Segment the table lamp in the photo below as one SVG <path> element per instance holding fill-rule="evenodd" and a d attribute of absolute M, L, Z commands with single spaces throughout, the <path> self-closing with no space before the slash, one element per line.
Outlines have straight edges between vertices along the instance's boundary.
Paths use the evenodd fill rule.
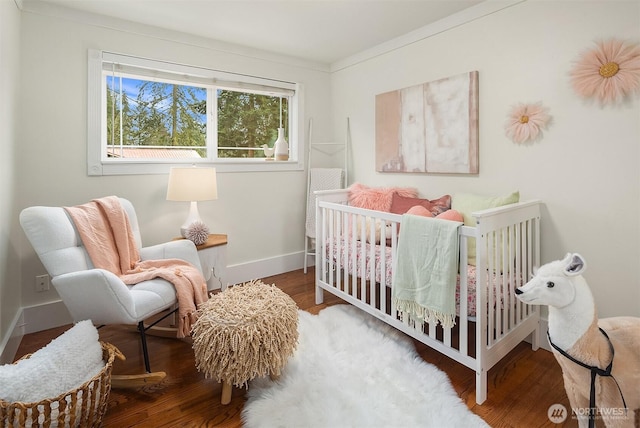
<path fill-rule="evenodd" d="M 168 183 L 166 199 L 172 201 L 185 201 L 190 202 L 190 210 L 188 215 L 180 230 L 182 237 L 186 237 L 186 232 L 188 227 L 195 222 L 202 222 L 198 210 L 197 201 L 217 200 L 217 185 L 216 172 L 215 168 L 201 168 L 193 166 L 194 167 L 172 167 L 170 171 Z"/>

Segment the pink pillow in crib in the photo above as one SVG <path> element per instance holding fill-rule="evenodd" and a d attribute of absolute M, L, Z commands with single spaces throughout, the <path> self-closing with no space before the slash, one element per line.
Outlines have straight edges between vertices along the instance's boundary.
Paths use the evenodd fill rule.
<path fill-rule="evenodd" d="M 417 196 L 417 190 L 413 188 L 377 188 L 369 187 L 359 183 L 355 183 L 349 187 L 349 204 L 355 207 L 379 211 L 390 212 L 393 197 L 396 193 L 405 197 L 411 197 L 413 198 Z"/>
<path fill-rule="evenodd" d="M 464 222 L 464 220 L 463 215 L 459 212 L 455 210 L 451 209 L 448 210 L 436 216 L 436 218 L 441 219 L 449 220 L 453 221 Z"/>
<path fill-rule="evenodd" d="M 428 209 L 421 205 L 417 205 L 412 207 L 405 213 L 407 214 L 420 216 L 429 217 L 433 217 L 433 214 Z"/>
<path fill-rule="evenodd" d="M 431 212 L 435 216 L 440 214 L 451 208 L 451 195 L 445 195 L 437 199 L 431 200 L 414 197 L 409 197 L 396 193 L 392 195 L 392 200 L 390 212 L 397 214 L 404 214 L 411 208 L 417 205 L 422 206 Z"/>

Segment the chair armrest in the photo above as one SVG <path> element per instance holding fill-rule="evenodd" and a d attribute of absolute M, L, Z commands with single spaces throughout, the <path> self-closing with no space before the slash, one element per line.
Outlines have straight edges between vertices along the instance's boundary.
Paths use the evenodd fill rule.
<path fill-rule="evenodd" d="M 188 262 L 192 264 L 202 272 L 202 269 L 196 246 L 193 242 L 187 239 L 181 239 L 142 248 L 140 251 L 141 260 L 177 259 L 180 259 Z"/>
<path fill-rule="evenodd" d="M 57 276 L 52 279 L 52 283 L 66 306 L 75 322 L 90 319 L 95 324 L 137 324 L 139 321 L 136 314 L 135 307 L 129 288 L 113 273 L 103 269 L 92 269 L 81 271 L 73 272 Z"/>

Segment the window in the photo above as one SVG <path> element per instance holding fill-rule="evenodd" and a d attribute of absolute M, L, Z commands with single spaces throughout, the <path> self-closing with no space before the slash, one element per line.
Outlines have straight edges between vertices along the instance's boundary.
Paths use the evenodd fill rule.
<path fill-rule="evenodd" d="M 282 170 L 301 169 L 301 139 L 298 134 L 300 113 L 300 85 L 292 83 L 236 74 L 94 50 L 89 50 L 89 125 L 88 170 L 90 175 L 167 172 L 172 164 L 213 164 L 221 171 Z M 278 128 L 282 128 L 289 145 L 289 161 L 266 162 L 264 145 L 271 149 L 278 135 Z"/>

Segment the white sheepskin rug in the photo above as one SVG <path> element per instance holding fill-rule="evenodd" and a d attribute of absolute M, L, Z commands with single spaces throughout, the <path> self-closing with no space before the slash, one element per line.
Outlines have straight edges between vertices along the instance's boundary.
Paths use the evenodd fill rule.
<path fill-rule="evenodd" d="M 249 385 L 247 402 L 241 414 L 247 428 L 272 427 L 385 427 L 488 427 L 486 423 L 468 409 L 455 392 L 446 374 L 424 360 L 418 355 L 412 342 L 408 337 L 371 316 L 350 305 L 338 305 L 324 309 L 317 316 L 299 310 L 299 346 L 276 382 L 267 377 L 254 380 Z"/>

